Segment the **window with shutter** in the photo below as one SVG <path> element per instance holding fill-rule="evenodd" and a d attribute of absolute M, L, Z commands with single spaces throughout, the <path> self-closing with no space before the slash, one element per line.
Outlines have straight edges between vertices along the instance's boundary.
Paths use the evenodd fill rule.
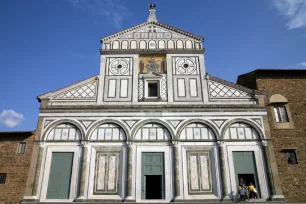
<path fill-rule="evenodd" d="M 26 142 L 19 142 L 18 145 L 17 154 L 24 154 L 26 151 Z"/>
<path fill-rule="evenodd" d="M 275 106 L 274 109 L 274 111 L 276 122 L 282 123 L 286 123 L 289 122 L 288 113 L 287 115 L 286 107 L 284 106 Z"/>

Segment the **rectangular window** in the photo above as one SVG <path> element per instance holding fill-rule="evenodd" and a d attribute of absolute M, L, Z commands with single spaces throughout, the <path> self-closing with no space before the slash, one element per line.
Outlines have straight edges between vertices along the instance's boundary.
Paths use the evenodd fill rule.
<path fill-rule="evenodd" d="M 18 145 L 17 154 L 24 154 L 26 151 L 26 142 L 19 142 Z"/>
<path fill-rule="evenodd" d="M 148 97 L 158 97 L 158 83 L 156 82 L 149 82 L 148 85 Z"/>
<path fill-rule="evenodd" d="M 275 108 L 274 106 L 274 111 L 276 122 L 284 123 L 289 122 L 288 113 L 287 115 L 286 107 L 284 106 L 276 106 Z"/>
<path fill-rule="evenodd" d="M 6 180 L 7 173 L 0 173 L 0 184 L 5 184 Z"/>
<path fill-rule="evenodd" d="M 286 150 L 285 152 L 286 158 L 288 162 L 288 164 L 295 164 L 299 163 L 297 161 L 296 153 L 295 150 Z"/>

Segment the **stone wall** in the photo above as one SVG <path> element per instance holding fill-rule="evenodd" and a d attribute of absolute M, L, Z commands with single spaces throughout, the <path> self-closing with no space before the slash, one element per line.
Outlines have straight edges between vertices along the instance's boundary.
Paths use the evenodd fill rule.
<path fill-rule="evenodd" d="M 262 71 L 261 72 L 257 71 L 239 76 L 238 83 L 246 86 L 252 84 L 250 81 L 256 80 L 257 89 L 266 93 L 265 103 L 267 108 L 268 116 L 268 120 L 271 130 L 272 139 L 274 147 L 277 164 L 280 176 L 283 193 L 287 201 L 306 201 L 306 192 L 303 188 L 306 183 L 306 142 L 305 138 L 306 134 L 306 89 L 306 72 L 302 73 L 300 69 L 299 73 L 295 72 L 283 71 L 266 72 Z M 282 129 L 275 127 L 275 123 L 273 117 L 273 110 L 269 102 L 269 98 L 274 94 L 280 94 L 287 98 L 289 107 L 288 113 L 290 112 L 293 124 L 293 128 L 289 129 Z M 285 156 L 284 149 L 296 149 L 296 153 L 298 164 L 289 164 Z"/>
<path fill-rule="evenodd" d="M 24 194 L 26 183 L 28 171 L 30 164 L 32 152 L 33 147 L 34 137 L 32 132 L 0 132 L 0 173 L 7 173 L 6 181 L 5 184 L 0 184 L 0 203 L 6 203 L 13 202 L 11 203 L 20 202 L 22 199 Z M 23 154 L 17 154 L 18 143 L 22 141 L 27 143 L 26 152 Z"/>

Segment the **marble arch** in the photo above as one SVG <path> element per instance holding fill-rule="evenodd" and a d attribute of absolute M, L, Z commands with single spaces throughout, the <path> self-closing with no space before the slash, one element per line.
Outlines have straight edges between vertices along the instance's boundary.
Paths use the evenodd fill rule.
<path fill-rule="evenodd" d="M 81 139 L 82 141 L 85 137 L 85 131 L 83 126 L 79 121 L 71 119 L 61 119 L 54 121 L 47 125 L 47 126 L 43 131 L 41 139 L 43 141 L 47 141 L 46 138 L 46 137 L 53 129 L 59 125 L 64 124 L 68 124 L 73 125 L 77 127 L 81 134 Z"/>
<path fill-rule="evenodd" d="M 171 125 L 164 121 L 159 119 L 146 119 L 148 120 L 143 120 L 136 123 L 133 128 L 131 132 L 131 140 L 134 140 L 134 138 L 139 129 L 143 127 L 144 125 L 149 124 L 158 124 L 166 128 L 170 135 L 170 137 L 171 141 L 176 140 L 175 133 L 176 132 L 172 129 Z"/>
<path fill-rule="evenodd" d="M 90 139 L 90 137 L 96 129 L 97 128 L 102 125 L 105 124 L 114 124 L 118 126 L 124 131 L 125 137 L 123 141 L 124 141 L 128 140 L 130 136 L 129 135 L 129 130 L 123 122 L 117 120 L 107 119 L 105 120 L 101 120 L 97 121 L 90 125 L 90 127 L 88 129 L 85 139 L 88 140 Z"/>
<path fill-rule="evenodd" d="M 216 140 L 218 140 L 220 136 L 219 137 L 218 129 L 210 122 L 206 120 L 200 119 L 190 119 L 185 121 L 181 124 L 179 125 L 176 135 L 178 140 L 180 136 L 182 131 L 189 125 L 195 123 L 199 123 L 205 125 L 214 133 L 215 139 Z"/>
<path fill-rule="evenodd" d="M 235 118 L 237 119 L 230 120 L 225 123 L 222 128 L 221 131 L 220 139 L 223 140 L 224 135 L 226 131 L 229 127 L 235 123 L 243 123 L 248 125 L 255 129 L 256 133 L 257 133 L 259 138 L 257 139 L 261 140 L 266 137 L 264 135 L 264 134 L 259 126 L 254 122 L 250 120 L 241 118 Z"/>

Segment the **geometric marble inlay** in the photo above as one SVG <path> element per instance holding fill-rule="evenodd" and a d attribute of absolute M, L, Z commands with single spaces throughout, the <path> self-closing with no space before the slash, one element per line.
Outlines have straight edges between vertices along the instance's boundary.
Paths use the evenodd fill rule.
<path fill-rule="evenodd" d="M 80 121 L 87 129 L 94 121 L 92 120 L 84 120 Z"/>
<path fill-rule="evenodd" d="M 259 125 L 260 125 L 262 128 L 261 119 L 251 119 L 254 121 Z"/>
<path fill-rule="evenodd" d="M 249 97 L 247 93 L 244 92 L 233 88 L 217 82 L 209 80 L 209 89 L 210 97 L 217 98 L 238 98 Z"/>
<path fill-rule="evenodd" d="M 55 120 L 45 120 L 44 127 L 45 127 L 51 122 Z"/>
<path fill-rule="evenodd" d="M 226 120 L 224 119 L 225 120 L 219 119 L 212 119 L 211 121 L 215 124 L 220 128 L 222 125 Z"/>
<path fill-rule="evenodd" d="M 171 125 L 175 128 L 178 126 L 178 123 L 179 125 L 182 120 L 168 120 L 168 123 L 169 121 Z"/>
<path fill-rule="evenodd" d="M 130 127 L 131 127 L 139 120 L 125 120 L 124 122 Z"/>
<path fill-rule="evenodd" d="M 97 81 L 95 80 L 85 84 L 84 84 L 80 86 L 73 89 L 71 89 L 63 93 L 61 93 L 53 97 L 53 98 L 58 99 L 65 99 L 88 98 L 94 98 L 96 97 L 96 93 Z"/>

